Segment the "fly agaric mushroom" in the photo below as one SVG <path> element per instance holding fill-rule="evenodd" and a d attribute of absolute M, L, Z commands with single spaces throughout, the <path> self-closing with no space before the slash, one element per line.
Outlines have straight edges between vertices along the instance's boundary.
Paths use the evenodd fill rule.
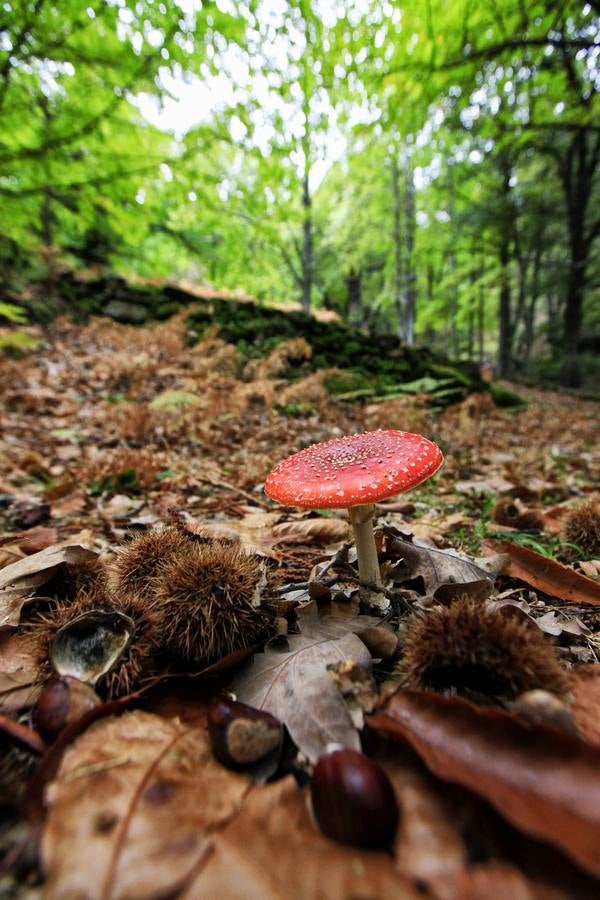
<path fill-rule="evenodd" d="M 264 485 L 268 496 L 283 504 L 311 509 L 347 508 L 355 537 L 362 597 L 369 605 L 384 611 L 390 604 L 384 594 L 373 530 L 374 504 L 415 487 L 437 472 L 443 462 L 443 456 L 436 444 L 421 435 L 389 429 L 360 433 L 315 444 L 286 458 L 272 470 Z"/>

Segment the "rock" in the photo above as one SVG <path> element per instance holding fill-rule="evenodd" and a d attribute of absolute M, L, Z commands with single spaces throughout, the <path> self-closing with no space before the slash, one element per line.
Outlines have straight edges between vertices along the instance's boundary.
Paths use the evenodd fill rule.
<path fill-rule="evenodd" d="M 141 305 L 121 300 L 112 300 L 102 309 L 102 314 L 123 323 L 132 324 L 141 324 L 145 322 L 147 317 L 147 309 Z"/>

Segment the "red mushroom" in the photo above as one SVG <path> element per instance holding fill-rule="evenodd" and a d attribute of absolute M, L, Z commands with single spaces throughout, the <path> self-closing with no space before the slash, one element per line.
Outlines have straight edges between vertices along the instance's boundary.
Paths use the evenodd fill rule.
<path fill-rule="evenodd" d="M 374 538 L 373 521 L 374 504 L 415 487 L 437 472 L 443 462 L 443 456 L 436 444 L 421 435 L 393 430 L 376 430 L 334 439 L 313 445 L 285 459 L 270 472 L 265 484 L 266 495 L 283 504 L 306 508 L 348 508 L 356 543 L 362 597 L 372 606 L 385 609 L 389 604 L 384 594 Z"/>

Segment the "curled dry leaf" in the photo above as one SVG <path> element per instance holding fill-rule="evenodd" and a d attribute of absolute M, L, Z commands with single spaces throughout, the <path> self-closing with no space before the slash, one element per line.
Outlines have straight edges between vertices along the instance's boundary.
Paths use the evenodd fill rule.
<path fill-rule="evenodd" d="M 47 789 L 48 816 L 42 838 L 43 863 L 47 878 L 45 897 L 49 900 L 67 897 L 108 898 L 112 900 L 172 896 L 200 863 L 212 840 L 211 831 L 238 810 L 250 783 L 246 777 L 226 770 L 212 759 L 206 732 L 138 710 L 95 722 L 66 752 L 56 778 Z"/>
<path fill-rule="evenodd" d="M 532 726 L 503 711 L 479 708 L 462 699 L 415 691 L 399 691 L 390 698 L 377 714 L 368 718 L 369 725 L 387 734 L 401 738 L 409 743 L 433 772 L 443 779 L 460 784 L 483 797 L 511 822 L 526 833 L 554 844 L 573 860 L 593 875 L 600 875 L 598 847 L 600 840 L 600 751 L 573 737 L 539 726 Z"/>
<path fill-rule="evenodd" d="M 454 882 L 466 865 L 467 857 L 458 822 L 452 819 L 441 798 L 433 778 L 408 754 L 399 753 L 381 761 L 394 787 L 401 813 L 400 823 L 394 844 L 394 852 L 397 866 L 401 873 L 419 883 L 426 885 L 436 898 L 455 898 Z"/>
<path fill-rule="evenodd" d="M 48 548 L 16 562 L 0 571 L 0 628 L 8 626 L 18 626 L 22 608 L 37 589 L 47 582 L 62 564 L 78 565 L 97 557 L 96 553 L 79 545 L 56 545 Z"/>
<path fill-rule="evenodd" d="M 284 722 L 297 746 L 313 761 L 323 753 L 330 742 L 360 750 L 360 739 L 340 693 L 328 675 L 327 666 L 350 660 L 360 666 L 370 667 L 371 657 L 363 642 L 354 634 L 376 620 L 362 616 L 346 619 L 333 619 L 321 620 L 314 603 L 309 604 L 298 612 L 301 634 L 288 636 L 284 649 L 278 649 L 279 642 L 271 642 L 234 681 L 232 689 L 243 702 L 260 709 L 264 709 Z"/>
<path fill-rule="evenodd" d="M 34 634 L 22 634 L 6 632 L 0 635 L 0 712 L 4 714 L 14 712 L 33 705 L 40 690 L 39 680 L 40 676 L 39 666 L 37 662 L 38 653 Z"/>
<path fill-rule="evenodd" d="M 240 814 L 215 836 L 214 849 L 179 900 L 196 900 L 201 897 L 234 900 L 320 900 L 379 900 L 388 897 L 417 900 L 423 896 L 397 869 L 392 858 L 384 853 L 360 850 L 333 842 L 321 835 L 311 821 L 305 795 L 290 777 L 271 785 L 253 788 L 246 800 Z"/>
<path fill-rule="evenodd" d="M 549 595 L 569 602 L 586 603 L 600 605 L 600 583 L 592 580 L 559 563 L 532 550 L 508 541 L 502 542 L 487 540 L 481 544 L 485 554 L 505 554 L 508 558 L 502 569 L 502 573 L 512 576 Z"/>
<path fill-rule="evenodd" d="M 349 521 L 334 517 L 320 517 L 309 519 L 303 519 L 276 524 L 271 530 L 274 544 L 288 543 L 293 544 L 315 543 L 325 545 L 347 540 L 350 534 Z"/>
<path fill-rule="evenodd" d="M 492 900 L 492 898 L 511 898 L 511 900 L 568 900 L 572 895 L 541 882 L 528 878 L 516 868 L 505 863 L 493 861 L 482 865 L 478 865 L 465 870 L 457 881 L 455 897 L 459 900 Z"/>
<path fill-rule="evenodd" d="M 392 554 L 403 559 L 409 571 L 409 578 L 423 577 L 426 594 L 432 594 L 443 585 L 464 585 L 474 582 L 485 582 L 491 592 L 492 581 L 503 565 L 504 558 L 488 560 L 489 565 L 484 567 L 453 552 L 423 546 L 406 540 L 386 529 L 386 549 Z"/>
<path fill-rule="evenodd" d="M 573 713 L 577 729 L 583 738 L 590 743 L 600 747 L 600 665 L 578 665 L 570 674 L 570 683 L 573 700 Z"/>

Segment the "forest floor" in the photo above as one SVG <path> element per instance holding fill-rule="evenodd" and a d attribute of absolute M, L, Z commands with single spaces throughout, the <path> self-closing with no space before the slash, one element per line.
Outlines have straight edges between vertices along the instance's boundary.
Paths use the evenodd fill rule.
<path fill-rule="evenodd" d="M 557 898 L 597 896 L 600 867 L 600 618 L 600 533 L 598 404 L 554 392 L 518 387 L 528 406 L 513 412 L 499 410 L 485 392 L 442 410 L 431 408 L 426 393 L 370 403 L 329 397 L 322 372 L 291 383 L 283 377 L 293 339 L 263 360 L 246 361 L 216 336 L 186 347 L 183 315 L 141 329 L 98 320 L 84 327 L 60 319 L 42 348 L 20 359 L 0 361 L 0 521 L 0 708 L 6 760 L 0 771 L 0 797 L 8 811 L 0 838 L 7 853 L 0 888 L 9 896 L 145 897 L 149 896 L 277 898 Z M 29 716 L 50 667 L 42 638 L 70 603 L 87 615 L 73 587 L 94 554 L 110 568 L 130 539 L 167 525 L 226 550 L 234 544 L 263 566 L 262 602 L 276 610 L 281 646 L 256 654 L 252 677 L 241 666 L 255 647 L 208 659 L 188 678 L 166 666 L 144 680 L 133 664 L 122 682 L 97 679 L 102 704 L 51 741 L 42 741 Z M 419 432 L 439 443 L 446 460 L 438 475 L 410 494 L 379 504 L 378 550 L 393 610 L 385 626 L 359 610 L 357 570 L 346 513 L 280 507 L 264 495 L 263 484 L 271 468 L 291 453 L 325 439 L 380 427 Z M 390 848 L 368 852 L 331 841 L 317 831 L 305 804 L 311 765 L 331 740 L 357 747 L 361 731 L 364 748 L 386 768 L 398 800 L 401 821 Z M 211 755 L 206 736 L 207 704 L 233 681 L 236 694 L 254 706 L 269 706 L 287 725 L 286 748 L 265 779 L 224 768 Z M 447 635 L 423 635 L 423 622 Z M 423 647 L 409 640 L 420 626 Z"/>

